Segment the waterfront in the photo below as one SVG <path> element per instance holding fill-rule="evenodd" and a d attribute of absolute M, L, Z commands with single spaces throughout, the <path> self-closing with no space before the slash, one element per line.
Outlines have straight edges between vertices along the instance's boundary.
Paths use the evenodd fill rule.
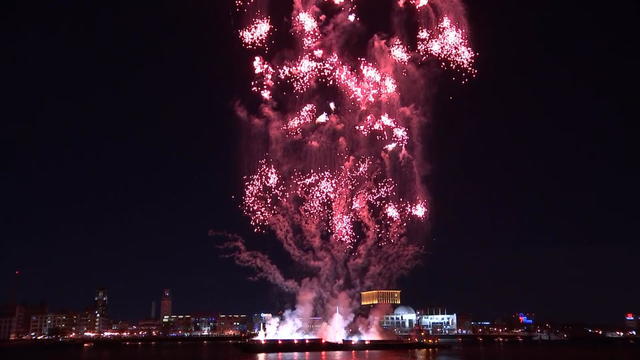
<path fill-rule="evenodd" d="M 547 360 L 565 359 L 572 360 L 628 360 L 640 358 L 640 346 L 628 344 L 624 345 L 608 344 L 504 344 L 478 345 L 458 345 L 448 349 L 381 351 L 361 351 L 249 354 L 243 353 L 230 343 L 166 343 L 146 344 L 131 343 L 114 346 L 41 346 L 0 348 L 0 358 L 11 360 L 16 359 L 81 360 L 105 360 L 116 359 L 131 360 L 135 359 L 146 360 L 171 360 L 175 359 L 214 360 L 391 360 L 417 359 L 440 360 L 509 360 L 513 359 L 534 360 L 542 359 Z"/>

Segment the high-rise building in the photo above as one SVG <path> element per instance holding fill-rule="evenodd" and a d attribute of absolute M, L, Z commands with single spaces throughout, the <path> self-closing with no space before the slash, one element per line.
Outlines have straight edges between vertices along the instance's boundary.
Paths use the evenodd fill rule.
<path fill-rule="evenodd" d="M 160 309 L 160 315 L 162 319 L 166 316 L 171 316 L 172 314 L 172 301 L 170 289 L 164 289 L 163 292 L 161 300 Z"/>
<path fill-rule="evenodd" d="M 104 331 L 109 329 L 108 310 L 108 302 L 107 289 L 101 288 L 96 290 L 96 294 L 94 298 L 94 304 L 93 308 L 87 315 L 87 327 L 86 331 L 100 333 Z"/>
<path fill-rule="evenodd" d="M 104 316 L 105 318 L 108 314 L 107 313 L 107 302 L 108 304 L 107 290 L 103 288 L 101 288 L 96 290 L 96 295 L 94 299 L 96 314 L 100 314 L 100 316 Z"/>
<path fill-rule="evenodd" d="M 365 305 L 388 304 L 400 304 L 400 290 L 374 290 L 372 291 L 367 291 L 361 292 L 361 305 L 365 306 Z"/>

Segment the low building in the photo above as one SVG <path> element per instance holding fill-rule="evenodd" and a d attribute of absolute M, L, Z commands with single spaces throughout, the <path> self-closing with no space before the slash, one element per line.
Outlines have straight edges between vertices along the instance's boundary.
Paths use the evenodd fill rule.
<path fill-rule="evenodd" d="M 168 335 L 183 335 L 190 334 L 193 330 L 193 324 L 191 315 L 166 315 L 162 317 L 162 328 L 164 333 Z"/>
<path fill-rule="evenodd" d="M 206 315 L 197 315 L 192 317 L 192 325 L 193 329 L 192 331 L 192 335 L 201 336 L 205 336 L 213 334 L 216 330 L 217 322 L 216 324 L 216 319 L 214 316 Z"/>
<path fill-rule="evenodd" d="M 417 318 L 417 314 L 415 310 L 408 306 L 399 306 L 394 310 L 393 314 L 383 316 L 382 324 L 381 324 L 384 329 L 392 331 L 398 335 L 408 335 L 415 327 Z"/>
<path fill-rule="evenodd" d="M 419 326 L 430 334 L 433 335 L 439 335 L 456 334 L 458 331 L 457 318 L 457 314 L 434 314 L 430 315 L 423 315 L 419 316 L 418 323 Z"/>
<path fill-rule="evenodd" d="M 217 324 L 216 333 L 220 335 L 240 335 L 246 333 L 248 330 L 248 319 L 247 315 L 241 314 L 243 315 L 235 314 L 230 315 L 224 314 L 220 314 L 217 320 Z"/>
<path fill-rule="evenodd" d="M 47 336 L 69 336 L 75 334 L 81 333 L 81 330 L 79 328 L 80 316 L 75 313 L 66 312 L 62 313 L 53 313 L 47 314 Z"/>
<path fill-rule="evenodd" d="M 457 318 L 456 314 L 448 314 L 444 313 L 436 314 L 422 314 L 418 313 L 412 308 L 408 306 L 398 306 L 392 314 L 384 316 L 381 324 L 384 329 L 394 332 L 397 335 L 408 335 L 414 331 L 419 330 L 426 332 L 431 335 L 435 335 L 454 334 L 458 333 L 457 324 Z"/>
<path fill-rule="evenodd" d="M 160 321 L 153 319 L 148 319 L 144 320 L 140 320 L 138 323 L 138 327 L 137 329 L 140 335 L 154 336 L 159 334 L 162 329 L 162 325 Z"/>

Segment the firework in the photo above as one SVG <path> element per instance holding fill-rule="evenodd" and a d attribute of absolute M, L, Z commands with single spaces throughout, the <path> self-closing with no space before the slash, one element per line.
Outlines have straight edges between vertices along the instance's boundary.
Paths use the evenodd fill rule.
<path fill-rule="evenodd" d="M 424 121 L 420 104 L 406 101 L 425 91 L 421 63 L 438 60 L 444 66 L 473 74 L 474 53 L 471 49 L 464 30 L 463 16 L 450 9 L 461 9 L 456 0 L 392 0 L 400 14 L 410 4 L 420 28 L 414 39 L 409 39 L 400 21 L 393 21 L 389 34 L 377 36 L 369 41 L 372 47 L 366 56 L 351 54 L 348 36 L 362 36 L 355 3 L 343 0 L 294 1 L 291 17 L 285 23 L 296 44 L 295 48 L 270 50 L 266 44 L 273 30 L 272 19 L 252 9 L 268 9 L 264 0 L 237 0 L 238 9 L 250 16 L 247 27 L 239 31 L 241 42 L 252 53 L 254 78 L 250 86 L 263 102 L 256 115 L 250 116 L 253 134 L 265 134 L 267 144 L 254 172 L 246 178 L 242 208 L 256 231 L 273 233 L 288 253 L 308 273 L 288 278 L 263 254 L 248 250 L 240 238 L 225 244 L 239 264 L 252 267 L 264 278 L 297 295 L 297 307 L 269 323 L 260 338 L 301 338 L 318 336 L 331 341 L 340 341 L 349 335 L 347 328 L 354 319 L 355 293 L 369 288 L 393 286 L 396 279 L 409 271 L 421 260 L 423 245 L 419 239 L 429 212 L 426 190 L 421 182 L 421 143 L 417 133 Z M 308 333 L 308 317 L 319 315 L 325 320 L 318 333 Z M 360 335 L 377 332 L 364 329 Z M 408 44 L 417 44 L 414 50 Z"/>

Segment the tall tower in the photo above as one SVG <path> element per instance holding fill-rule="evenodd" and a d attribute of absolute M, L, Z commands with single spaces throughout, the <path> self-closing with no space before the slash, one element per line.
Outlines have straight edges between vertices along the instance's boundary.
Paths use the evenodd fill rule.
<path fill-rule="evenodd" d="M 164 289 L 163 292 L 161 300 L 160 309 L 160 315 L 161 317 L 168 316 L 172 315 L 172 302 L 171 293 L 170 289 Z"/>
<path fill-rule="evenodd" d="M 96 290 L 96 294 L 94 298 L 94 308 L 95 313 L 93 314 L 95 319 L 95 331 L 100 332 L 106 330 L 108 327 L 108 313 L 107 309 L 108 301 L 107 290 L 104 288 L 100 288 Z"/>

